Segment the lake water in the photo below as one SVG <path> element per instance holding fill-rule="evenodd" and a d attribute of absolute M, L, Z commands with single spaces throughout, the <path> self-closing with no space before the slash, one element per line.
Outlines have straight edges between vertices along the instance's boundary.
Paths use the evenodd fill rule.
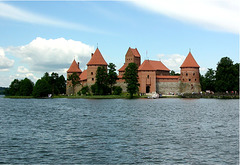
<path fill-rule="evenodd" d="M 80 164 L 129 164 L 133 163 L 140 164 L 204 164 L 208 165 L 223 164 L 238 164 L 239 160 L 239 100 L 195 99 L 143 99 L 131 100 L 119 99 L 109 100 L 65 99 L 5 99 L 0 96 L 0 163 L 15 164 L 43 164 L 67 164 L 71 163 Z"/>

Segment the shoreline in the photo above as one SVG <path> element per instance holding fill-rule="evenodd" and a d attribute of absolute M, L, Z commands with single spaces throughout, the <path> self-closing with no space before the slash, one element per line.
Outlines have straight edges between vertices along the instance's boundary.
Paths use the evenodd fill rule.
<path fill-rule="evenodd" d="M 3 94 L 3 98 L 18 99 L 55 99 L 59 98 L 76 99 L 128 99 L 130 98 L 126 95 L 94 95 L 86 96 L 88 95 L 80 96 L 55 96 L 48 98 L 50 97 L 35 98 L 32 96 L 4 96 Z M 182 95 L 163 95 L 159 98 L 155 98 L 157 99 L 166 98 L 181 98 L 185 99 L 189 98 L 194 99 L 202 99 L 200 98 L 209 99 L 239 99 L 239 95 L 225 95 L 221 94 L 217 95 L 209 94 L 184 94 Z M 148 98 L 148 95 L 141 96 L 137 96 L 135 95 L 133 99 L 151 99 L 153 98 Z"/>

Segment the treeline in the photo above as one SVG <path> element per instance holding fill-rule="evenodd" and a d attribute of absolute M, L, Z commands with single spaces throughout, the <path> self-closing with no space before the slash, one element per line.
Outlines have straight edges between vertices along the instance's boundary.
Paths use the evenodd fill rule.
<path fill-rule="evenodd" d="M 228 57 L 224 57 L 218 62 L 216 70 L 211 69 L 213 68 L 208 68 L 208 70 L 204 76 L 202 75 L 200 75 L 200 80 L 202 91 L 211 90 L 209 91 L 218 92 L 223 92 L 225 93 L 227 91 L 239 91 L 239 63 L 235 63 L 235 65 L 232 60 Z"/>
<path fill-rule="evenodd" d="M 11 83 L 9 87 L 5 92 L 5 95 L 14 96 L 24 96 L 43 97 L 47 97 L 49 93 L 50 94 L 54 95 L 65 94 L 66 90 L 66 81 L 63 75 L 59 76 L 58 74 L 53 72 L 50 76 L 49 73 L 46 72 L 42 78 L 38 80 L 37 81 L 35 85 L 34 84 L 30 79 L 26 78 L 22 80 L 14 79 Z"/>
<path fill-rule="evenodd" d="M 9 89 L 5 87 L 0 87 L 0 95 L 4 95 L 5 94 L 5 90 Z"/>

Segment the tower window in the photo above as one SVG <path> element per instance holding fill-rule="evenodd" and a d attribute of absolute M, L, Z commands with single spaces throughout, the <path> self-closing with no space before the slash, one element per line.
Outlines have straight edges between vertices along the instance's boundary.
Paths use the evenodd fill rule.
<path fill-rule="evenodd" d="M 92 78 L 92 81 L 94 81 L 94 78 Z"/>
<path fill-rule="evenodd" d="M 193 77 L 195 74 L 196 73 L 193 73 Z"/>
<path fill-rule="evenodd" d="M 93 75 L 93 72 L 91 72 L 91 75 Z"/>
<path fill-rule="evenodd" d="M 188 76 L 188 73 L 186 73 L 186 76 Z"/>
<path fill-rule="evenodd" d="M 197 79 L 194 80 L 197 81 Z"/>
<path fill-rule="evenodd" d="M 191 81 L 191 79 L 188 80 Z"/>
<path fill-rule="evenodd" d="M 149 75 L 147 75 L 148 80 L 149 79 Z"/>

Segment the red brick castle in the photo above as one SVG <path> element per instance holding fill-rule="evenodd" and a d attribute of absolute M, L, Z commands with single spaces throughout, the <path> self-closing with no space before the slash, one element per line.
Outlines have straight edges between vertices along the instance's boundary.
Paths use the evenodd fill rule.
<path fill-rule="evenodd" d="M 141 65 L 141 56 L 137 49 L 129 48 L 125 56 L 125 62 L 123 66 L 118 70 L 119 72 L 117 83 L 116 85 L 122 87 L 124 93 L 126 90 L 126 84 L 122 78 L 126 68 L 129 63 L 136 63 L 138 67 L 138 74 L 139 78 L 138 80 L 140 85 L 139 92 L 144 94 L 149 93 L 159 93 L 163 94 L 176 93 L 188 93 L 197 92 L 197 93 L 201 91 L 199 72 L 199 66 L 190 52 L 180 67 L 181 68 L 181 72 L 179 76 L 170 76 L 170 71 L 161 61 L 145 60 Z M 97 69 L 99 66 L 103 66 L 107 68 L 107 63 L 104 59 L 99 49 L 97 48 L 94 54 L 93 52 L 90 60 L 87 64 L 87 69 L 82 72 L 80 68 L 78 63 L 74 60 L 71 65 L 67 72 L 67 77 L 73 73 L 77 73 L 80 79 L 80 84 L 76 86 L 74 90 L 76 93 L 84 86 L 90 86 L 94 84 L 97 78 L 95 78 Z M 71 82 L 67 80 L 66 92 L 68 95 L 72 94 L 72 87 L 70 86 Z"/>

